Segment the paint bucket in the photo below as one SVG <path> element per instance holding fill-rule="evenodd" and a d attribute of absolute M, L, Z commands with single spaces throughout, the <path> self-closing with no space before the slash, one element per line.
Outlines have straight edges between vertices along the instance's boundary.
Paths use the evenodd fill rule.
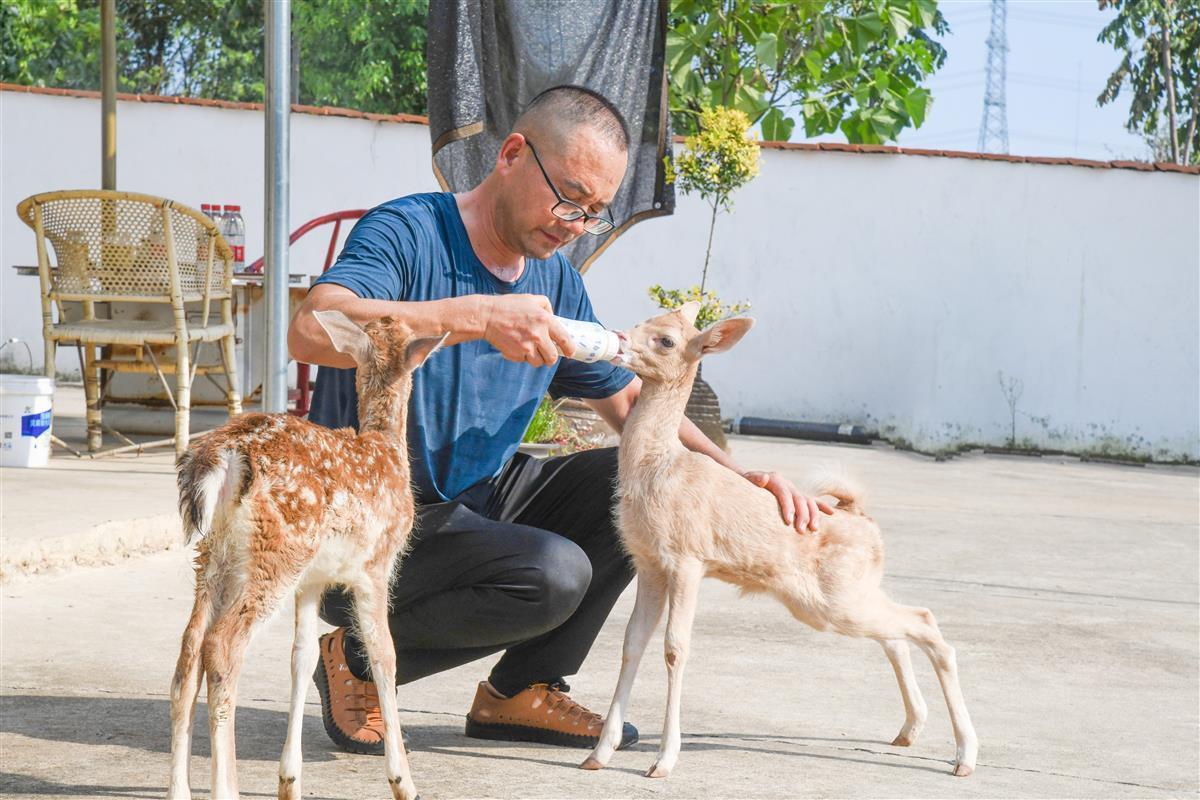
<path fill-rule="evenodd" d="M 42 467 L 48 463 L 51 446 L 52 401 L 55 381 L 50 377 L 12 374 L 0 374 L 0 467 Z"/>

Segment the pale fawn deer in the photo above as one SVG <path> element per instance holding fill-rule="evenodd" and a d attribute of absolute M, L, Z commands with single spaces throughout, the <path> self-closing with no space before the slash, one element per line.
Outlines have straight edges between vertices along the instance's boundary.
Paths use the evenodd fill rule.
<path fill-rule="evenodd" d="M 395 800 L 411 800 L 417 796 L 403 747 L 395 690 L 395 654 L 387 621 L 388 583 L 410 535 L 414 516 L 405 428 L 412 373 L 445 338 L 416 338 L 402 322 L 384 317 L 361 328 L 338 311 L 315 312 L 337 351 L 351 356 L 357 365 L 360 431 L 327 429 L 286 414 L 248 414 L 235 419 L 192 445 L 177 463 L 181 513 L 188 542 L 198 539 L 194 606 L 184 634 L 171 689 L 172 767 L 168 798 L 190 798 L 189 767 L 194 710 L 202 679 L 207 679 L 211 758 L 211 796 L 223 800 L 238 797 L 234 734 L 237 684 L 245 650 L 253 631 L 289 596 L 295 599 L 289 720 L 277 785 L 279 798 L 301 798 L 301 733 L 305 695 L 318 660 L 317 621 L 323 589 L 340 583 L 352 589 L 357 622 L 379 696 L 385 727 L 386 774 Z"/>
<path fill-rule="evenodd" d="M 807 487 L 812 495 L 836 498 L 834 514 L 821 520 L 818 532 L 801 534 L 783 522 L 775 496 L 707 457 L 684 449 L 677 434 L 701 356 L 731 348 L 754 324 L 750 318 L 732 318 L 698 331 L 694 326 L 699 304 L 689 303 L 679 310 L 643 322 L 624 335 L 624 363 L 643 379 L 641 394 L 623 428 L 620 444 L 617 514 L 622 539 L 635 564 L 638 578 L 635 606 L 625 634 L 621 667 L 615 693 L 598 745 L 581 766 L 598 770 L 608 763 L 618 742 L 637 667 L 666 605 L 669 609 L 665 641 L 668 688 L 666 719 L 656 762 L 646 776 L 665 777 L 674 769 L 680 749 L 680 698 L 700 580 L 712 575 L 749 592 L 773 595 L 799 620 L 818 630 L 874 639 L 881 644 L 898 680 L 906 719 L 893 745 L 911 745 L 927 719 L 927 708 L 914 677 L 907 641 L 915 642 L 930 658 L 943 689 L 956 741 L 955 775 L 968 776 L 974 769 L 979 745 L 959 687 L 955 652 L 943 638 L 929 609 L 894 604 L 882 591 L 883 545 L 878 526 L 864 511 L 861 492 L 846 479 L 830 476 Z"/>

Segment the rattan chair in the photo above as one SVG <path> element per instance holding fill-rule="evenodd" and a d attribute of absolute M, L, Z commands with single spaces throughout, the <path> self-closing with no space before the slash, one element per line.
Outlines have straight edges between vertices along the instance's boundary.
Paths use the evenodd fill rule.
<path fill-rule="evenodd" d="M 116 191 L 78 190 L 43 193 L 27 198 L 18 205 L 18 215 L 36 234 L 44 340 L 46 375 L 54 376 L 56 347 L 61 342 L 80 346 L 87 407 L 88 450 L 98 452 L 102 443 L 101 409 L 108 384 L 101 386 L 101 369 L 157 374 L 175 411 L 175 451 L 182 454 L 188 444 L 191 385 L 197 373 L 222 372 L 229 416 L 242 413 L 235 365 L 232 272 L 232 252 L 212 221 L 195 210 L 160 197 Z M 169 303 L 171 320 L 125 319 L 111 312 L 123 303 Z M 198 351 L 206 343 L 219 343 L 220 366 L 199 366 Z M 97 317 L 97 304 L 108 304 L 108 318 Z M 173 394 L 164 372 L 175 373 Z M 51 265 L 47 240 L 54 250 L 57 265 Z M 83 312 L 78 320 L 73 308 L 76 301 Z M 70 313 L 64 313 L 64 303 L 71 303 Z M 164 355 L 173 350 L 173 359 L 158 357 Z"/>

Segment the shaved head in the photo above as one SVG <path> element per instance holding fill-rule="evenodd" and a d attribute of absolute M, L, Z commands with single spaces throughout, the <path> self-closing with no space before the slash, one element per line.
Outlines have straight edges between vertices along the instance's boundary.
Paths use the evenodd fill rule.
<path fill-rule="evenodd" d="M 586 127 L 603 142 L 610 145 L 619 153 L 626 154 L 629 148 L 630 138 L 626 124 L 621 114 L 613 104 L 596 92 L 579 86 L 565 85 L 550 88 L 535 96 L 513 125 L 513 131 L 545 143 L 559 151 L 581 127 Z"/>
<path fill-rule="evenodd" d="M 608 208 L 617 194 L 628 165 L 629 134 L 620 112 L 603 96 L 580 86 L 555 86 L 534 97 L 500 145 L 494 170 L 473 192 L 487 213 L 496 237 L 507 251 L 529 258 L 545 259 L 582 234 L 592 235 L 587 226 L 591 219 L 604 219 L 615 225 Z"/>

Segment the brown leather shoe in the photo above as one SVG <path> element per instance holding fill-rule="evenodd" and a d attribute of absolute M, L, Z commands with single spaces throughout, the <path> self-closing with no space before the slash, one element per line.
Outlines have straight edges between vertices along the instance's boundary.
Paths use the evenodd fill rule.
<path fill-rule="evenodd" d="M 341 749 L 360 754 L 384 755 L 384 725 L 375 683 L 356 679 L 348 668 L 344 650 L 344 628 L 338 628 L 319 638 L 321 661 L 314 674 L 321 700 L 323 722 L 327 734 Z"/>
<path fill-rule="evenodd" d="M 487 680 L 478 685 L 474 703 L 466 719 L 465 733 L 468 737 L 495 740 L 533 742 L 563 746 L 592 748 L 598 743 L 604 718 L 579 704 L 566 693 L 570 687 L 560 683 L 540 683 L 532 685 L 511 698 L 506 698 L 494 689 Z M 623 726 L 622 739 L 618 749 L 622 749 L 639 741 L 636 727 L 626 722 Z"/>

